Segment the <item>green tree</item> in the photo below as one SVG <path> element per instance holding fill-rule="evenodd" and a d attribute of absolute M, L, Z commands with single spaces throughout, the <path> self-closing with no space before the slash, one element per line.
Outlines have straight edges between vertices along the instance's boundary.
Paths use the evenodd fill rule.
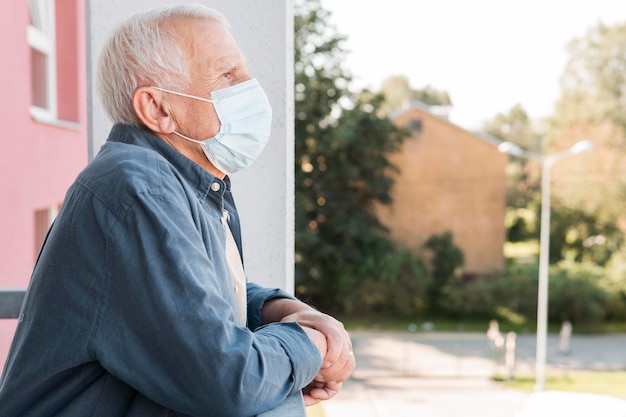
<path fill-rule="evenodd" d="M 395 168 L 387 159 L 388 154 L 398 151 L 405 135 L 387 119 L 376 116 L 376 109 L 381 105 L 382 97 L 365 91 L 355 98 L 349 91 L 350 76 L 342 66 L 345 53 L 340 47 L 343 39 L 328 22 L 329 13 L 322 9 L 318 1 L 299 1 L 295 3 L 295 134 L 296 289 L 299 296 L 326 310 L 349 309 L 361 301 L 354 298 L 363 293 L 355 290 L 363 283 L 380 280 L 385 265 L 394 249 L 386 236 L 386 230 L 375 215 L 375 204 L 390 202 L 391 174 Z"/>
<path fill-rule="evenodd" d="M 591 139 L 597 147 L 591 153 L 559 162 L 553 169 L 553 192 L 554 208 L 553 220 L 564 232 L 564 242 L 554 242 L 572 250 L 571 241 L 578 248 L 575 257 L 582 258 L 591 257 L 593 261 L 603 265 L 606 257 L 620 248 L 623 240 L 623 231 L 619 231 L 618 225 L 623 222 L 626 209 L 626 179 L 623 174 L 626 170 L 626 113 L 623 108 L 626 101 L 626 24 L 611 26 L 600 24 L 591 28 L 585 36 L 571 41 L 568 47 L 569 59 L 561 79 L 562 93 L 549 124 L 546 141 L 552 151 L 561 150 L 582 139 Z M 564 223 L 575 219 L 576 223 L 572 225 Z"/>
<path fill-rule="evenodd" d="M 568 259 L 578 262 L 589 262 L 601 266 L 605 266 L 611 258 L 612 254 L 618 251 L 624 240 L 624 235 L 615 222 L 605 222 L 597 214 L 587 212 L 577 207 L 564 206 L 558 200 L 553 206 L 554 215 L 551 224 L 550 262 L 554 263 L 564 259 Z"/>
<path fill-rule="evenodd" d="M 358 289 L 365 282 L 374 282 L 385 279 L 385 265 L 389 262 L 394 250 L 386 235 L 386 230 L 375 215 L 375 204 L 390 204 L 391 174 L 395 168 L 386 157 L 391 153 L 398 151 L 406 135 L 386 118 L 379 117 L 376 113 L 382 102 L 382 96 L 365 91 L 356 96 L 349 92 L 350 75 L 342 66 L 345 54 L 340 45 L 343 39 L 328 22 L 329 14 L 320 7 L 319 1 L 295 1 L 295 119 L 296 269 L 296 290 L 299 296 L 326 310 L 352 310 L 363 301 L 364 293 Z"/>
<path fill-rule="evenodd" d="M 507 206 L 507 221 L 508 240 L 513 242 L 526 240 L 538 237 L 538 221 L 532 221 L 539 209 L 540 191 L 540 165 L 536 160 L 511 156 L 507 169 L 506 184 Z M 486 133 L 503 141 L 508 141 L 516 144 L 522 148 L 535 153 L 542 153 L 541 136 L 537 129 L 522 106 L 518 104 L 510 109 L 508 113 L 497 114 L 493 119 L 484 124 L 483 129 Z"/>
<path fill-rule="evenodd" d="M 558 180 L 559 169 L 566 175 L 578 177 L 576 184 L 565 184 L 554 191 L 556 195 L 573 206 L 581 207 L 589 212 L 597 211 L 599 215 L 615 219 L 626 210 L 626 181 L 623 176 L 626 166 L 626 113 L 623 108 L 626 101 L 626 24 L 611 26 L 600 24 L 589 30 L 586 36 L 571 41 L 568 47 L 569 59 L 561 79 L 562 93 L 550 122 L 547 141 L 554 147 L 561 149 L 579 139 L 591 139 L 597 147 L 586 159 L 585 171 L 576 170 L 576 163 L 566 160 L 555 169 L 555 180 Z"/>
<path fill-rule="evenodd" d="M 589 30 L 586 36 L 571 41 L 568 46 L 569 59 L 561 79 L 562 96 L 557 105 L 558 122 L 562 124 L 584 121 L 588 123 L 600 123 L 609 120 L 626 131 L 626 113 L 623 109 L 626 98 L 626 24 L 611 26 L 600 24 Z"/>
<path fill-rule="evenodd" d="M 502 140 L 511 142 L 516 144 L 522 148 L 532 152 L 538 153 L 542 153 L 541 136 L 536 127 L 521 104 L 517 104 L 510 109 L 507 113 L 498 113 L 495 117 L 484 124 L 483 129 L 485 132 Z"/>
<path fill-rule="evenodd" d="M 434 106 L 438 105 L 447 106 L 451 105 L 451 101 L 448 93 L 444 91 L 440 91 L 429 85 L 421 89 L 415 89 L 411 87 L 407 77 L 398 75 L 387 78 L 382 84 L 379 92 L 384 95 L 385 99 L 379 110 L 379 114 L 386 115 L 402 107 L 406 102 L 417 101 L 429 106 Z"/>

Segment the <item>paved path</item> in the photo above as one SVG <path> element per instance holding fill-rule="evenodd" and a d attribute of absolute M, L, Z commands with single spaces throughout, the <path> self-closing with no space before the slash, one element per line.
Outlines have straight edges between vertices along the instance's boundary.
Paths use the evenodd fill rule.
<path fill-rule="evenodd" d="M 470 333 L 429 333 L 353 332 L 352 337 L 357 364 L 357 369 L 352 377 L 345 382 L 341 394 L 322 405 L 327 417 L 514 417 L 527 401 L 529 393 L 507 388 L 490 380 L 494 374 L 503 374 L 507 371 L 485 335 Z M 548 372 L 570 369 L 626 370 L 626 335 L 604 336 L 574 336 L 571 341 L 569 354 L 559 352 L 558 338 L 553 336 L 548 337 Z M 522 335 L 517 337 L 515 374 L 532 375 L 534 371 L 535 335 Z"/>

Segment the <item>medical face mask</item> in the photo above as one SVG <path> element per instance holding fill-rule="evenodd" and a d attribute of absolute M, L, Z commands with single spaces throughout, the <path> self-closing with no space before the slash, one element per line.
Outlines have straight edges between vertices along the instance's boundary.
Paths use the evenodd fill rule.
<path fill-rule="evenodd" d="M 211 100 L 157 87 L 153 87 L 161 91 L 206 102 L 212 103 L 221 124 L 219 132 L 214 137 L 199 141 L 185 136 L 178 132 L 172 132 L 182 138 L 200 144 L 207 158 L 217 169 L 226 174 L 232 174 L 249 166 L 260 154 L 269 140 L 272 117 L 272 110 L 267 97 L 262 88 L 255 78 L 233 86 L 211 92 Z"/>

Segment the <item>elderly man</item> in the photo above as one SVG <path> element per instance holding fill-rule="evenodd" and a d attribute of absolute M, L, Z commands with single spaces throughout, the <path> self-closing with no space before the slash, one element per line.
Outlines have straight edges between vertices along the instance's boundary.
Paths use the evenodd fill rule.
<path fill-rule="evenodd" d="M 37 261 L 0 385 L 0 415 L 4 417 L 83 416 L 113 417 L 303 415 L 302 394 L 307 405 L 333 397 L 355 367 L 350 340 L 341 323 L 317 311 L 280 290 L 263 288 L 246 280 L 242 264 L 239 222 L 227 175 L 245 168 L 258 156 L 270 136 L 271 108 L 261 86 L 246 72 L 246 62 L 221 14 L 204 6 L 190 5 L 147 11 L 122 24 L 105 46 L 99 63 L 98 88 L 106 111 L 116 124 L 101 151 L 72 184 Z M 287 407 L 300 400 L 297 412 Z"/>

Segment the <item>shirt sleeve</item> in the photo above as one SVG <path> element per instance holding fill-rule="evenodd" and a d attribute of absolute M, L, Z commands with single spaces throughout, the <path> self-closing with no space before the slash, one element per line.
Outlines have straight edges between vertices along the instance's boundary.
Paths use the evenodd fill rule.
<path fill-rule="evenodd" d="M 248 323 L 248 327 L 253 330 L 259 327 L 262 322 L 261 315 L 261 311 L 265 303 L 266 302 L 273 299 L 280 298 L 297 299 L 284 290 L 273 288 L 264 288 L 252 282 L 247 282 Z"/>
<path fill-rule="evenodd" d="M 253 416 L 277 405 L 291 394 L 303 388 L 314 378 L 321 366 L 320 353 L 297 323 L 275 323 L 260 327 L 260 310 L 265 301 L 274 297 L 290 297 L 281 290 L 268 290 L 253 284 L 247 287 L 253 325 L 248 328 L 237 326 L 231 303 L 227 302 L 233 287 L 223 263 L 211 258 L 223 248 L 223 236 L 214 236 L 220 227 L 199 227 L 198 214 L 189 211 L 190 207 L 144 191 L 127 210 L 123 218 L 111 223 L 106 232 L 106 302 L 98 320 L 93 345 L 97 358 L 107 370 L 148 397 L 180 413 L 197 416 L 214 415 Z"/>

